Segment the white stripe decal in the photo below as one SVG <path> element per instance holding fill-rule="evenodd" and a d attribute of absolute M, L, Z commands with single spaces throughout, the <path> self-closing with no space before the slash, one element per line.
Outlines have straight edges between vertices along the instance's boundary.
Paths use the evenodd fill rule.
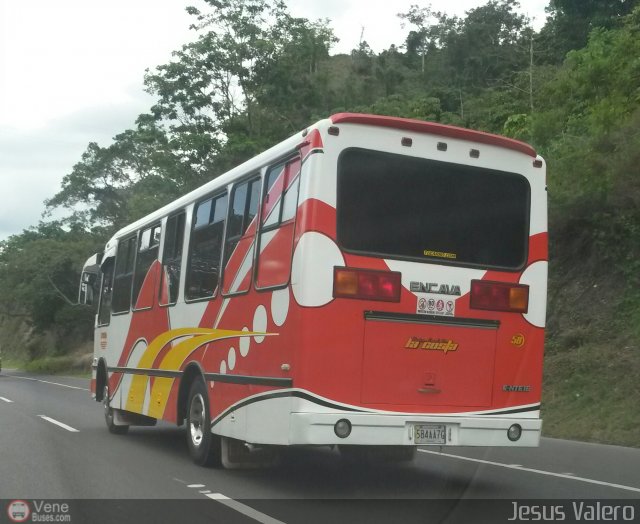
<path fill-rule="evenodd" d="M 37 415 L 41 418 L 66 430 L 70 432 L 78 432 L 80 431 L 76 429 L 63 423 L 52 418 L 48 417 L 44 415 Z"/>
<path fill-rule="evenodd" d="M 230 292 L 234 294 L 244 278 L 253 265 L 253 257 L 256 241 L 254 237 L 249 249 L 245 255 L 241 263 L 237 273 L 230 287 Z M 227 308 L 230 298 L 224 298 L 223 302 L 213 326 L 214 328 L 218 328 L 220 322 L 223 315 Z"/>
<path fill-rule="evenodd" d="M 599 485 L 624 490 L 640 493 L 640 488 L 636 487 L 612 483 L 586 478 L 576 476 L 572 474 L 562 473 L 557 473 L 514 465 L 467 457 L 445 453 L 422 449 L 418 449 L 419 452 L 425 453 L 472 462 L 509 469 L 549 476 Z"/>
<path fill-rule="evenodd" d="M 439 413 L 423 412 L 401 412 L 372 409 L 354 405 L 339 402 L 329 398 L 314 394 L 307 390 L 299 388 L 279 388 L 277 390 L 251 395 L 233 404 L 223 411 L 228 414 L 234 411 L 240 405 L 261 401 L 261 397 L 265 397 L 269 398 L 276 394 L 280 395 L 289 393 L 292 394 L 298 392 L 318 400 L 320 402 L 331 404 L 333 405 L 332 409 L 338 410 L 345 409 L 362 413 L 383 414 L 406 416 L 418 415 L 423 416 L 452 417 L 483 415 L 495 415 L 509 418 L 521 416 L 519 417 L 538 419 L 540 403 L 529 404 L 482 411 L 458 412 L 443 412 Z M 216 424 L 221 421 L 214 418 Z"/>
<path fill-rule="evenodd" d="M 269 516 L 242 503 L 228 497 L 220 493 L 208 493 L 206 496 L 252 519 L 264 524 L 284 524 L 283 522 Z"/>
<path fill-rule="evenodd" d="M 234 278 L 230 287 L 230 292 L 233 293 L 237 292 L 238 289 L 243 280 L 253 265 L 253 257 L 255 245 L 256 242 L 255 237 L 251 243 L 249 248 L 245 254 L 238 269 L 236 276 Z"/>

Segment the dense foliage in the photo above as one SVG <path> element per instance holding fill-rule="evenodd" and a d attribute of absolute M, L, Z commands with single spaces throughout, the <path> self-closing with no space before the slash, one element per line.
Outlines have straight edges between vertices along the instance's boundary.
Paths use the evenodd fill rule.
<path fill-rule="evenodd" d="M 450 123 L 507 135 L 531 142 L 547 159 L 551 207 L 552 271 L 576 266 L 577 259 L 590 260 L 595 274 L 605 263 L 611 278 L 627 279 L 637 285 L 640 236 L 640 60 L 640 10 L 637 0 L 550 0 L 548 20 L 539 32 L 534 31 L 515 0 L 492 0 L 467 12 L 465 18 L 454 17 L 417 5 L 399 16 L 409 32 L 406 40 L 376 54 L 364 40 L 348 55 L 330 55 L 336 40 L 328 20 L 311 21 L 291 16 L 282 0 L 204 0 L 204 9 L 188 8 L 197 37 L 174 53 L 171 61 L 146 72 L 145 86 L 156 103 L 108 145 L 92 143 L 63 181 L 59 192 L 46 202 L 49 210 L 69 208 L 68 219 L 43 223 L 0 243 L 0 315 L 25 315 L 35 330 L 65 330 L 87 316 L 86 310 L 67 305 L 61 295 L 74 296 L 80 264 L 118 228 L 231 168 L 317 119 L 344 110 L 393 115 Z M 625 287 L 626 314 L 640 316 L 632 286 Z M 551 311 L 550 334 L 558 333 L 562 326 Z M 561 284 L 556 272 L 550 302 Z"/>

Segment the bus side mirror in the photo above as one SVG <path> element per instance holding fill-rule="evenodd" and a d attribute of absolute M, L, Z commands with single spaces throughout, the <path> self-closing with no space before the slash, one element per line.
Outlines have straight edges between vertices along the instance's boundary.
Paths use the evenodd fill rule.
<path fill-rule="evenodd" d="M 79 291 L 79 295 L 78 302 L 84 305 L 94 305 L 95 287 L 97 280 L 97 274 L 91 272 L 83 271 L 81 278 Z"/>

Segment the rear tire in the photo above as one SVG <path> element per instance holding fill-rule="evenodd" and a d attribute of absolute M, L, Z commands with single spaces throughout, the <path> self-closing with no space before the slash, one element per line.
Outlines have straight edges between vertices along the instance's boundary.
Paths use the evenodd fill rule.
<path fill-rule="evenodd" d="M 103 403 L 105 419 L 106 424 L 108 429 L 110 433 L 123 435 L 127 433 L 129 429 L 129 425 L 116 425 L 114 421 L 114 409 L 110 407 L 110 400 L 109 396 L 108 385 L 105 385 L 103 392 Z"/>
<path fill-rule="evenodd" d="M 186 423 L 187 431 L 187 441 L 190 455 L 194 463 L 201 466 L 211 466 L 220 467 L 221 463 L 221 438 L 211 432 L 211 424 L 208 394 L 205 383 L 200 379 L 196 379 L 191 386 L 188 398 L 186 411 L 187 415 Z"/>

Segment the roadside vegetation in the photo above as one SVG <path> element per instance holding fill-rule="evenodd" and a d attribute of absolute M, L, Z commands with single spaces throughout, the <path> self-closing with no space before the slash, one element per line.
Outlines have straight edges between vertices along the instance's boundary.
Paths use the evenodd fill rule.
<path fill-rule="evenodd" d="M 69 305 L 63 297 L 75 297 L 81 265 L 115 230 L 211 179 L 318 119 L 340 111 L 356 111 L 423 119 L 504 134 L 531 143 L 547 160 L 550 213 L 550 279 L 543 418 L 546 435 L 640 446 L 640 271 L 640 1 L 550 0 L 546 25 L 537 33 L 525 17 L 517 12 L 515 0 L 492 0 L 457 19 L 417 5 L 399 16 L 410 31 L 406 40 L 376 54 L 364 40 L 348 55 L 331 55 L 335 39 L 329 22 L 293 18 L 278 0 L 205 0 L 206 9 L 189 8 L 198 38 L 175 52 L 170 62 L 147 71 L 145 85 L 157 102 L 109 144 L 91 144 L 46 204 L 49 211 L 67 208 L 67 219 L 45 221 L 0 243 L 0 349 L 6 359 L 25 361 L 33 370 L 50 371 L 72 366 L 92 335 L 92 310 Z"/>

